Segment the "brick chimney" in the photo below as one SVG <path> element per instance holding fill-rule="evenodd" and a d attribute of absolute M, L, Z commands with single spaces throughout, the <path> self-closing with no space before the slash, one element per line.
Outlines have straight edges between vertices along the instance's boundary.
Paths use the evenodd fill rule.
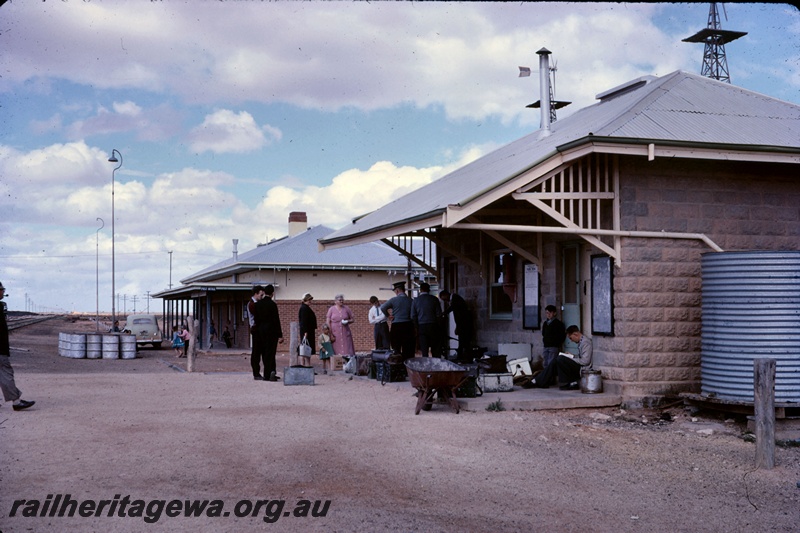
<path fill-rule="evenodd" d="M 308 227 L 307 222 L 307 216 L 305 212 L 290 212 L 288 222 L 288 236 L 292 237 L 306 231 Z"/>

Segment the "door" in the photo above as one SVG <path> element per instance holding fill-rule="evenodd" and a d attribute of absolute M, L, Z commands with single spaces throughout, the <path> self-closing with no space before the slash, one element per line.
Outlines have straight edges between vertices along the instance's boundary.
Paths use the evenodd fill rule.
<path fill-rule="evenodd" d="M 581 321 L 580 260 L 580 244 L 573 244 L 562 247 L 562 320 L 567 327 L 571 325 L 576 325 L 580 327 Z M 577 344 L 574 343 L 567 338 L 564 344 L 565 351 L 576 354 L 578 354 Z"/>

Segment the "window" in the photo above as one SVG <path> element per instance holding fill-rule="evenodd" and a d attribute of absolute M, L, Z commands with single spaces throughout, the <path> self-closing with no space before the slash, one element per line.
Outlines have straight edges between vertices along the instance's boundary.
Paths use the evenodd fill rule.
<path fill-rule="evenodd" d="M 514 255 L 506 251 L 501 252 L 493 252 L 492 257 L 489 292 L 490 318 L 494 319 L 508 320 L 512 319 L 513 302 L 516 294 L 516 263 Z"/>

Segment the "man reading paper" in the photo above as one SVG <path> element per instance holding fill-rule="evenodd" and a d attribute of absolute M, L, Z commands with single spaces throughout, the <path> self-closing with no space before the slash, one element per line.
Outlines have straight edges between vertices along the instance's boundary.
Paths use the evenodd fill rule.
<path fill-rule="evenodd" d="M 578 390 L 581 372 L 582 368 L 591 368 L 593 351 L 591 339 L 582 334 L 577 325 L 571 325 L 566 330 L 567 337 L 573 342 L 578 344 L 579 355 L 569 354 L 561 352 L 549 363 L 545 369 L 534 378 L 527 387 L 548 388 L 556 376 L 560 390 Z"/>

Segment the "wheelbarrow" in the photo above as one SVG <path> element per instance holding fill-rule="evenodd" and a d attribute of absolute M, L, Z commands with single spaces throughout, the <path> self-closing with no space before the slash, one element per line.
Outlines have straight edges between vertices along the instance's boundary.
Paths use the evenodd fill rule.
<path fill-rule="evenodd" d="M 415 409 L 415 415 L 419 414 L 420 410 L 431 410 L 434 396 L 438 393 L 440 399 L 445 401 L 458 414 L 460 410 L 455 391 L 466 381 L 468 369 L 445 359 L 423 357 L 408 359 L 405 363 L 411 385 L 417 389 L 418 393 L 417 403 Z"/>

